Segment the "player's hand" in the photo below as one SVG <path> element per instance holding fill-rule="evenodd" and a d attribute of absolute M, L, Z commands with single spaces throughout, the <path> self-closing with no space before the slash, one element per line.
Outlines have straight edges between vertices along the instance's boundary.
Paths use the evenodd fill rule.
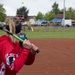
<path fill-rule="evenodd" d="M 38 48 L 37 46 L 32 43 L 32 49 L 31 47 L 30 51 L 32 54 L 36 54 L 36 52 Z"/>
<path fill-rule="evenodd" d="M 38 48 L 37 46 L 32 43 L 32 47 L 35 52 Z"/>
<path fill-rule="evenodd" d="M 24 48 L 31 49 L 32 47 L 32 43 L 28 40 L 26 38 L 23 42 L 23 44 L 22 44 Z"/>

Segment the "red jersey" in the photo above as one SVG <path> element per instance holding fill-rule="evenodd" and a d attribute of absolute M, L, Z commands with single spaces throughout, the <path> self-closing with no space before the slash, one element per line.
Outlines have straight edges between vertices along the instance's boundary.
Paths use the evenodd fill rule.
<path fill-rule="evenodd" d="M 30 54 L 30 51 L 26 48 L 21 48 L 18 42 L 12 43 L 9 37 L 5 35 L 3 36 L 1 36 L 0 39 L 0 75 L 16 75 L 17 72 L 22 68 L 24 64 L 29 65 L 33 64 L 33 63 L 35 59 L 35 55 Z"/>

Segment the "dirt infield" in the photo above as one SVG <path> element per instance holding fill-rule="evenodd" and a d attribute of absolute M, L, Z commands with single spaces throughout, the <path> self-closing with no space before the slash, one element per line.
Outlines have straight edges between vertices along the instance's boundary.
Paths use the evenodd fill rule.
<path fill-rule="evenodd" d="M 33 65 L 30 66 L 26 66 L 26 64 L 20 71 L 17 75 L 75 75 L 75 39 L 30 39 L 31 41 L 37 45 L 40 49 L 40 53 L 36 55 L 36 59 Z"/>

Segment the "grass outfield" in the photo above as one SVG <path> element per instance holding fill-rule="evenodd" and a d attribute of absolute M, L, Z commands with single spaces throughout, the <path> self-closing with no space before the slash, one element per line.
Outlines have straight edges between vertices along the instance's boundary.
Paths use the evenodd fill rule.
<path fill-rule="evenodd" d="M 75 38 L 75 32 L 25 32 L 28 38 Z"/>
<path fill-rule="evenodd" d="M 32 31 L 28 31 L 26 28 L 24 32 L 25 32 L 28 38 L 75 38 L 75 28 L 71 27 L 69 27 L 65 29 L 58 27 L 60 28 L 49 28 L 45 29 L 44 27 L 40 28 L 34 28 L 34 29 L 33 33 Z M 0 30 L 0 35 L 2 35 L 6 33 L 2 31 L 1 32 Z"/>
<path fill-rule="evenodd" d="M 32 38 L 75 38 L 75 28 L 73 27 L 69 27 L 64 29 L 61 27 L 56 28 L 52 27 L 53 28 L 49 27 L 48 28 L 40 27 L 33 27 L 34 29 L 33 33 L 32 31 L 30 31 L 26 30 L 25 32 L 27 36 L 27 37 Z"/>

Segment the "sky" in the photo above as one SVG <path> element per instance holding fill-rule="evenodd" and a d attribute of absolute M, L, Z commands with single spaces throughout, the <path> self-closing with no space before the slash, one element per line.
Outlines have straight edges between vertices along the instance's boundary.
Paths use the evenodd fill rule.
<path fill-rule="evenodd" d="M 21 7 L 24 6 L 29 10 L 28 16 L 29 15 L 30 16 L 34 16 L 35 14 L 35 16 L 39 13 L 37 12 L 42 12 L 44 14 L 51 10 L 52 10 L 52 6 L 54 3 L 55 1 L 58 5 L 59 3 L 59 9 L 63 9 L 64 7 L 64 0 L 0 0 L 0 4 L 3 4 L 4 9 L 5 8 L 7 16 L 15 16 L 16 14 L 16 10 Z M 71 8 L 75 9 L 75 0 L 65 0 L 65 6 L 68 10 L 69 7 L 73 7 Z M 24 2 L 24 4 L 21 3 Z"/>

